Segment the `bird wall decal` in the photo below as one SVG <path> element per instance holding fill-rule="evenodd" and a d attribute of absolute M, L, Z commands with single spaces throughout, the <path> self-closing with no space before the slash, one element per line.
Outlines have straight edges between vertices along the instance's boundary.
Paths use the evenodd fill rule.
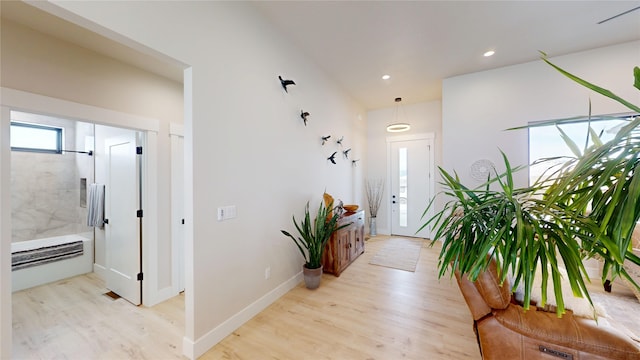
<path fill-rule="evenodd" d="M 329 157 L 326 159 L 332 162 L 334 164 L 336 164 L 335 157 L 337 153 L 337 150 L 336 152 L 332 152 L 334 153 Z"/>
<path fill-rule="evenodd" d="M 288 93 L 288 91 L 287 86 L 294 85 L 296 85 L 296 83 L 292 80 L 283 79 L 281 76 L 278 76 L 279 79 L 284 90 Z"/>
<path fill-rule="evenodd" d="M 346 150 L 345 150 L 342 152 L 346 160 L 347 158 L 348 160 L 348 155 L 351 150 L 351 148 L 350 148 Z"/>
<path fill-rule="evenodd" d="M 322 145 L 324 145 L 329 138 L 331 138 L 331 135 L 326 135 L 328 136 L 323 136 L 321 137 L 322 141 Z"/>
<path fill-rule="evenodd" d="M 356 159 L 352 160 L 352 166 L 355 166 L 353 167 L 357 166 L 357 162 L 361 159 Z"/>
<path fill-rule="evenodd" d="M 305 110 L 301 110 L 301 114 L 300 115 L 304 122 L 305 127 L 307 125 L 308 117 L 311 114 L 308 112 L 303 111 Z"/>
<path fill-rule="evenodd" d="M 342 143 L 344 139 L 344 136 L 341 137 L 341 138 L 336 141 L 336 143 L 340 145 L 341 147 L 342 145 Z"/>

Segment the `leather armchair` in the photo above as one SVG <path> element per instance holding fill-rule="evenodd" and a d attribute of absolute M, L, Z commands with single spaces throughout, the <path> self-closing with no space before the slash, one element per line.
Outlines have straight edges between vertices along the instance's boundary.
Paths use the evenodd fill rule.
<path fill-rule="evenodd" d="M 529 310 L 525 311 L 522 306 L 512 302 L 511 287 L 506 280 L 501 287 L 495 262 L 492 262 L 487 271 L 481 273 L 476 281 L 472 282 L 466 277 L 456 273 L 459 286 L 474 320 L 474 328 L 483 359 L 571 359 L 575 360 L 590 359 L 640 359 L 640 344 L 631 339 L 622 331 L 615 328 L 603 317 L 597 321 L 575 316 L 570 309 L 559 319 L 555 313 L 539 310 L 532 304 Z"/>

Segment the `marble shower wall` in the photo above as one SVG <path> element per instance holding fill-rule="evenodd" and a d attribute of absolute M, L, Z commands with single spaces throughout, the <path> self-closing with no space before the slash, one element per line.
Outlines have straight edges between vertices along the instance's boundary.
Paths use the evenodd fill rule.
<path fill-rule="evenodd" d="M 86 190 L 81 189 L 81 178 L 85 178 L 87 187 L 94 181 L 94 157 L 86 154 L 69 153 L 57 154 L 12 151 L 11 156 L 12 231 L 12 241 L 16 242 L 62 235 L 91 232 L 92 228 L 86 226 L 87 210 L 86 205 L 81 204 L 81 191 L 86 197 Z M 12 120 L 63 127 L 64 144 L 63 149 L 84 151 L 93 149 L 94 124 L 18 112 L 12 112 Z"/>

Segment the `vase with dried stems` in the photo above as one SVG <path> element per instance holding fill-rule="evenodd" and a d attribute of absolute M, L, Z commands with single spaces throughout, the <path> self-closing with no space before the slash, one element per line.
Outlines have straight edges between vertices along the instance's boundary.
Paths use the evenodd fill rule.
<path fill-rule="evenodd" d="M 371 181 L 366 180 L 366 194 L 369 207 L 370 219 L 370 236 L 377 236 L 377 225 L 376 223 L 377 213 L 380 207 L 384 188 L 384 180 L 379 179 Z"/>

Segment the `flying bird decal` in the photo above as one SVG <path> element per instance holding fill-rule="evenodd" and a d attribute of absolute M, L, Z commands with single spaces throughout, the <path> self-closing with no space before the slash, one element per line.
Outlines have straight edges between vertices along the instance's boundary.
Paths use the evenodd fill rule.
<path fill-rule="evenodd" d="M 300 115 L 304 122 L 305 127 L 307 125 L 308 117 L 311 114 L 308 112 L 303 111 L 305 110 L 301 110 L 301 114 Z"/>
<path fill-rule="evenodd" d="M 342 145 L 342 141 L 343 143 L 344 136 L 341 137 L 341 138 L 336 141 L 336 143 L 340 145 L 341 147 Z"/>
<path fill-rule="evenodd" d="M 323 146 L 330 137 L 331 139 L 331 135 L 329 135 L 321 137 L 322 141 L 322 144 Z"/>
<path fill-rule="evenodd" d="M 294 85 L 296 85 L 294 81 L 292 80 L 288 80 L 284 79 L 280 76 L 279 75 L 279 79 L 284 90 L 288 93 L 288 91 L 287 86 Z"/>
<path fill-rule="evenodd" d="M 344 154 L 345 159 L 348 159 L 348 155 L 351 150 L 351 148 L 348 149 L 343 151 L 343 156 Z"/>
<path fill-rule="evenodd" d="M 331 156 L 326 159 L 330 161 L 334 164 L 336 164 L 335 157 L 337 152 L 334 152 Z"/>

